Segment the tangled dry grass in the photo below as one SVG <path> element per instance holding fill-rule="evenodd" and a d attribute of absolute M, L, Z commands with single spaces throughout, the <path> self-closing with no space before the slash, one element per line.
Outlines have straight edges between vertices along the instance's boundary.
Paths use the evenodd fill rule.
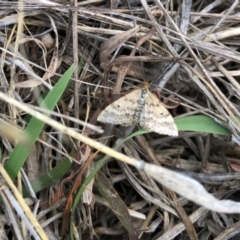
<path fill-rule="evenodd" d="M 90 0 L 80 2 L 72 1 L 23 0 L 18 2 L 0 1 L 0 21 L 1 79 L 0 83 L 1 115 L 1 191 L 1 239 L 48 239 L 212 239 L 240 239 L 239 202 L 239 147 L 240 143 L 239 104 L 240 90 L 239 79 L 240 1 L 190 1 L 149 1 L 143 0 L 113 1 Z M 97 123 L 97 117 L 103 108 L 122 95 L 139 87 L 146 81 L 172 114 L 180 131 L 178 137 L 163 136 L 138 129 L 137 124 L 129 128 Z M 68 84 L 72 71 L 67 69 L 75 63 L 72 82 Z M 94 127 L 102 125 L 104 131 Z M 39 111 L 46 115 L 36 115 Z"/>

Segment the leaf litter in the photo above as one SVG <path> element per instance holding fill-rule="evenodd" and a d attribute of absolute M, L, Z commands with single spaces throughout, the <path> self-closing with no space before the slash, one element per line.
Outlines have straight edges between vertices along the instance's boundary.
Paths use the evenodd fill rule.
<path fill-rule="evenodd" d="M 69 7 L 69 2 L 37 1 L 1 2 L 2 17 L 0 21 L 1 31 L 1 90 L 21 102 L 32 104 L 42 93 L 51 89 L 72 63 L 81 59 L 85 62 L 81 73 L 74 72 L 75 81 L 66 91 L 52 117 L 59 122 L 59 114 L 68 115 L 69 119 L 61 120 L 69 128 L 79 126 L 71 121 L 71 116 L 98 126 L 97 118 L 101 111 L 108 105 L 132 91 L 138 91 L 146 80 L 151 92 L 155 89 L 161 92 L 163 102 L 176 104 L 175 97 L 179 97 L 180 105 L 170 111 L 172 116 L 180 118 L 186 115 L 207 115 L 223 126 L 230 132 L 229 136 L 208 133 L 180 131 L 178 137 L 163 136 L 153 132 L 141 131 L 127 141 L 123 140 L 139 128 L 137 124 L 127 127 L 104 124 L 104 134 L 97 133 L 85 126 L 79 127 L 82 135 L 91 139 L 93 142 L 75 141 L 69 137 L 79 138 L 74 134 L 62 138 L 52 134 L 54 129 L 59 129 L 50 123 L 33 149 L 34 158 L 29 158 L 24 165 L 25 182 L 38 179 L 39 175 L 47 173 L 62 161 L 65 156 L 73 151 L 75 160 L 80 164 L 73 163 L 63 178 L 58 179 L 49 187 L 37 190 L 36 213 L 49 239 L 59 239 L 60 235 L 69 238 L 70 232 L 75 238 L 100 239 L 110 239 L 114 236 L 125 236 L 131 239 L 198 239 L 206 237 L 220 239 L 238 238 L 240 229 L 238 220 L 239 206 L 239 147 L 240 143 L 239 104 L 239 30 L 238 1 L 193 2 L 189 1 L 163 1 L 147 2 L 143 0 L 126 2 L 111 1 L 111 4 L 102 1 L 80 2 Z M 104 158 L 104 163 L 95 180 L 85 193 L 72 215 L 70 210 L 74 208 L 75 192 L 80 180 L 92 175 L 86 169 L 92 169 Z M 6 100 L 2 111 L 2 120 L 14 126 L 18 124 L 23 127 L 25 109 L 17 113 L 10 106 L 15 104 Z M 7 156 L 15 145 L 2 132 L 2 156 Z M 3 170 L 0 170 L 6 185 L 2 184 L 1 197 L 13 197 L 5 189 L 10 186 Z M 4 230 L 11 236 L 14 230 L 3 221 Z M 108 151 L 108 147 L 113 148 L 119 144 L 117 150 L 123 155 Z M 21 227 L 17 220 L 14 224 L 15 234 Z M 96 148 L 107 154 L 110 158 L 94 150 Z M 17 31 L 14 26 L 23 27 L 23 32 Z M 136 168 L 126 164 L 115 159 L 127 161 Z M 54 225 L 46 224 L 50 218 Z M 94 145 L 94 141 L 104 145 Z M 15 93 L 10 95 L 6 89 Z M 29 233 L 22 231 L 24 237 Z M 53 207 L 49 203 L 54 199 Z M 40 233 L 30 232 L 34 236 Z M 7 218 L 3 211 L 2 217 Z"/>

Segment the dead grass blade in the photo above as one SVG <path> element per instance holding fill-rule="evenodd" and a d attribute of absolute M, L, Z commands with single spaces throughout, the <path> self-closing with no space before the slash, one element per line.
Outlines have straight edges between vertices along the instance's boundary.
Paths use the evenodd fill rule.
<path fill-rule="evenodd" d="M 66 205 L 64 210 L 63 217 L 62 230 L 61 235 L 64 236 L 68 233 L 67 232 L 69 225 L 70 212 L 72 207 L 73 202 L 74 194 L 82 183 L 82 178 L 84 173 L 89 166 L 91 162 L 98 153 L 98 151 L 96 152 L 90 156 L 88 158 L 80 172 L 78 173 L 73 186 L 68 196 Z"/>
<path fill-rule="evenodd" d="M 128 230 L 129 234 L 129 239 L 133 240 L 138 239 L 136 230 L 135 229 L 133 225 L 127 208 L 125 204 L 122 200 L 118 195 L 118 194 L 115 190 L 112 185 L 107 178 L 102 172 L 103 171 L 99 171 L 96 177 L 96 185 L 99 191 L 104 198 L 108 203 L 111 209 L 115 214 L 121 222 L 126 229 Z"/>
<path fill-rule="evenodd" d="M 0 172 L 3 178 L 13 193 L 13 196 L 6 186 L 2 185 L 1 188 L 1 196 L 5 196 L 6 201 L 8 201 L 19 215 L 32 235 L 33 235 L 35 239 L 48 239 L 48 238 L 41 226 L 35 217 L 30 209 L 27 205 L 22 197 L 5 170 L 1 164 L 0 165 Z"/>

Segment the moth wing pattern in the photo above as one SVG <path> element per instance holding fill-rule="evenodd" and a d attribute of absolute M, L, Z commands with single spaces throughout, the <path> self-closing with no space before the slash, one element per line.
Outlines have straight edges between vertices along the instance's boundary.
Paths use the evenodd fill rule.
<path fill-rule="evenodd" d="M 99 115 L 97 119 L 98 121 L 106 123 L 115 124 L 119 124 L 123 126 L 129 126 L 133 124 L 134 122 L 134 118 L 135 110 L 137 109 L 138 105 L 138 100 L 140 96 L 141 92 L 141 89 L 137 89 L 129 93 L 115 101 L 106 107 Z"/>
<path fill-rule="evenodd" d="M 148 94 L 146 96 L 146 100 L 141 114 L 140 117 L 139 125 L 143 128 L 149 131 L 155 132 L 161 134 L 172 136 L 178 136 L 178 130 L 173 118 L 169 112 L 156 96 L 149 91 L 148 90 Z"/>

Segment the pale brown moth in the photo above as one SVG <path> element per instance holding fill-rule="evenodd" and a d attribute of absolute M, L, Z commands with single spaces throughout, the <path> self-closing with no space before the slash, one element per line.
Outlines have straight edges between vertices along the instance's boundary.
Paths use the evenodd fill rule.
<path fill-rule="evenodd" d="M 129 126 L 135 123 L 139 123 L 141 127 L 149 131 L 154 132 L 165 135 L 174 136 L 178 136 L 178 130 L 173 118 L 165 107 L 155 95 L 150 92 L 146 84 L 145 87 L 140 89 L 135 90 L 120 98 L 109 105 L 100 113 L 97 120 L 101 122 L 113 124 L 119 124 L 123 126 Z"/>

